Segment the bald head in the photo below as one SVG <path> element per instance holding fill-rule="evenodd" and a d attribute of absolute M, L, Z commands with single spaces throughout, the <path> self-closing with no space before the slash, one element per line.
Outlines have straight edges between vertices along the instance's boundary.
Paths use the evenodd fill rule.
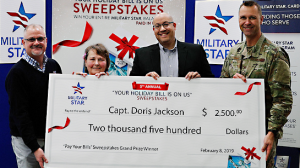
<path fill-rule="evenodd" d="M 26 34 L 29 29 L 37 29 L 41 30 L 44 34 L 46 34 L 44 29 L 41 25 L 37 24 L 31 24 L 27 26 L 26 27 L 24 30 L 24 38 Z"/>
<path fill-rule="evenodd" d="M 154 18 L 153 20 L 153 24 L 154 26 L 157 22 L 157 20 L 160 20 L 162 18 L 167 19 L 170 21 L 168 22 L 173 22 L 173 20 L 172 16 L 167 13 L 159 13 L 161 14 L 157 14 Z"/>

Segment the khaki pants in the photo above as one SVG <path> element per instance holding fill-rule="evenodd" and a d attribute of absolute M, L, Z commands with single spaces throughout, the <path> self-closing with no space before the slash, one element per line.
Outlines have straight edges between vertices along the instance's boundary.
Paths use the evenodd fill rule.
<path fill-rule="evenodd" d="M 35 157 L 30 148 L 27 147 L 21 137 L 18 137 L 12 136 L 12 141 L 11 141 L 14 153 L 15 153 L 17 162 L 18 168 L 40 168 L 39 163 L 37 162 Z M 38 142 L 40 146 L 44 146 L 45 141 L 43 140 L 38 140 Z"/>

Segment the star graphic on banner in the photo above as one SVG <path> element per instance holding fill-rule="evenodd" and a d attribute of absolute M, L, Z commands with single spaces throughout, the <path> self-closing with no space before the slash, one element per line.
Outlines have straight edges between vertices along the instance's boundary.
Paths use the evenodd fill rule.
<path fill-rule="evenodd" d="M 22 2 L 21 3 L 19 9 L 19 11 L 17 12 L 7 12 L 10 16 L 15 17 L 17 18 L 15 19 L 14 17 L 13 22 L 17 25 L 14 25 L 13 32 L 17 30 L 20 26 L 23 26 L 25 28 L 27 27 L 27 23 L 25 23 L 37 14 L 31 13 L 27 13 L 26 14 L 25 9 Z"/>
<path fill-rule="evenodd" d="M 215 16 L 204 16 L 208 21 L 209 19 L 209 24 L 214 28 L 211 28 L 209 34 L 213 33 L 217 28 L 219 29 L 227 35 L 228 35 L 226 28 L 223 26 L 225 26 L 225 22 L 226 22 L 232 18 L 234 16 L 223 16 L 220 8 L 218 4 L 218 6 L 215 14 Z"/>
<path fill-rule="evenodd" d="M 78 93 L 77 92 L 81 94 L 82 94 L 81 90 L 84 88 L 86 88 L 79 85 L 81 84 L 78 82 L 77 86 L 72 86 L 74 89 L 74 94 Z"/>
<path fill-rule="evenodd" d="M 282 158 L 278 160 L 280 160 L 280 162 L 284 162 L 285 160 L 286 159 Z"/>

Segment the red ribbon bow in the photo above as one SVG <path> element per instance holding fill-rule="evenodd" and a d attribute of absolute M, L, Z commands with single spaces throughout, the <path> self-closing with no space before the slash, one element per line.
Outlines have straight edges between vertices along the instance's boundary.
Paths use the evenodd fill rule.
<path fill-rule="evenodd" d="M 85 42 L 89 39 L 92 33 L 93 29 L 89 23 L 87 22 L 86 21 L 86 25 L 83 37 L 81 41 L 82 42 L 71 40 L 64 40 L 58 43 L 53 45 L 53 53 L 54 55 L 57 51 L 59 47 L 59 46 L 63 45 L 62 46 L 72 47 L 76 47 L 79 46 Z"/>
<path fill-rule="evenodd" d="M 248 149 L 243 146 L 240 148 L 246 152 L 245 154 L 246 156 L 246 160 L 247 160 L 251 157 L 252 160 L 254 156 L 256 158 L 259 160 L 262 158 L 260 157 L 255 153 L 254 152 L 256 148 L 254 146 L 251 151 L 249 147 Z"/>
<path fill-rule="evenodd" d="M 67 116 L 66 122 L 64 127 L 60 126 L 54 126 L 48 129 L 48 133 L 49 133 L 54 129 L 63 129 L 65 128 L 69 125 L 70 121 L 70 120 Z"/>
<path fill-rule="evenodd" d="M 138 84 L 135 82 L 133 82 L 132 85 L 133 89 L 136 90 L 168 90 L 169 85 L 168 83 L 162 84 Z"/>
<path fill-rule="evenodd" d="M 138 37 L 134 35 L 133 35 L 129 41 L 129 43 L 126 37 L 122 38 L 122 39 L 113 33 L 108 37 L 112 40 L 119 44 L 120 44 L 120 45 L 116 47 L 117 51 L 122 50 L 119 54 L 118 56 L 119 60 L 120 58 L 122 61 L 128 51 L 129 53 L 129 58 L 133 58 L 131 59 L 135 58 L 133 57 L 133 53 L 135 53 L 135 50 L 139 48 L 140 47 L 134 46 L 132 45 L 137 41 L 139 37 Z"/>
<path fill-rule="evenodd" d="M 261 82 L 255 82 L 251 84 L 250 84 L 248 88 L 247 92 L 236 92 L 235 95 L 245 95 L 251 91 L 254 84 L 255 85 L 261 85 Z"/>

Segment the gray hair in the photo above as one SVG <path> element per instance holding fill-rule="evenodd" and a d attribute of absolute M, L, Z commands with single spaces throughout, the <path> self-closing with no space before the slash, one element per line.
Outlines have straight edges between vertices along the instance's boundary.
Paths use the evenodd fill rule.
<path fill-rule="evenodd" d="M 34 27 L 32 28 L 38 27 L 42 28 L 42 29 L 44 33 L 45 34 L 46 34 L 44 29 L 43 26 L 42 26 L 38 24 L 30 24 L 29 26 L 28 24 L 24 30 L 24 36 L 25 34 L 30 27 Z"/>

